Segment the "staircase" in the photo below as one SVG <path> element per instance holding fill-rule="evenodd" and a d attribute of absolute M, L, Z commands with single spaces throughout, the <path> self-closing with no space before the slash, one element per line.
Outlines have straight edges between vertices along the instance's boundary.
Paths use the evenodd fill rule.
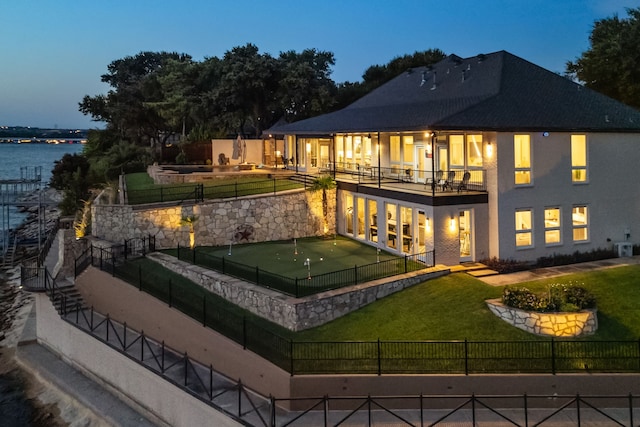
<path fill-rule="evenodd" d="M 50 296 L 52 302 L 58 313 L 62 316 L 67 315 L 72 312 L 86 310 L 86 305 L 79 291 L 75 288 L 74 284 L 64 279 L 56 281 L 55 291 Z"/>

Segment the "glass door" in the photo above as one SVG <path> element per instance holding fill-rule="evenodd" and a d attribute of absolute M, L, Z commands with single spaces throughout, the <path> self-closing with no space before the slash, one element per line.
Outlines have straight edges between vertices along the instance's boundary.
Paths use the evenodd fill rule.
<path fill-rule="evenodd" d="M 417 182 L 425 183 L 427 179 L 431 177 L 431 169 L 432 167 L 431 158 L 427 158 L 427 149 L 423 146 L 415 146 L 415 163 L 414 167 L 416 170 Z"/>
<path fill-rule="evenodd" d="M 473 261 L 473 244 L 472 239 L 473 235 L 472 230 L 472 210 L 460 210 L 459 215 L 459 225 L 460 257 L 460 262 L 466 262 Z"/>

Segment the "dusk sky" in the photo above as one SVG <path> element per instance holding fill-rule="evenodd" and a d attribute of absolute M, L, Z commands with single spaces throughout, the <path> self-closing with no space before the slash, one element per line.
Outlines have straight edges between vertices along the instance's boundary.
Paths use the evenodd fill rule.
<path fill-rule="evenodd" d="M 327 0 L 315 2 L 304 0 L 153 0 L 4 0 L 0 6 L 0 125 L 70 128 L 94 128 L 100 126 L 78 111 L 78 104 L 84 96 L 106 93 L 109 87 L 99 81 L 112 61 L 144 51 L 169 51 L 190 54 L 196 62 L 212 56 L 220 57 L 234 47 L 253 42 L 264 53 L 276 56 L 282 51 L 312 48 L 334 52 L 336 62 L 332 76 L 335 82 L 358 81 L 369 66 L 388 62 L 395 57 L 433 48 L 464 57 L 505 50 L 554 72 L 564 72 L 566 61 L 573 60 L 589 47 L 588 38 L 594 22 L 615 15 L 626 19 L 626 8 L 640 7 L 640 0 Z"/>

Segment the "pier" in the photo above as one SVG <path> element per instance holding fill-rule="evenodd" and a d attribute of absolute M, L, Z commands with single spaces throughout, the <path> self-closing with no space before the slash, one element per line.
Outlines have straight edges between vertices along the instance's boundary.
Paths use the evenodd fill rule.
<path fill-rule="evenodd" d="M 20 178 L 6 179 L 0 180 L 0 257 L 2 261 L 0 266 L 5 267 L 13 265 L 15 253 L 18 246 L 25 242 L 20 242 L 17 233 L 11 228 L 11 216 L 16 207 L 37 207 L 38 227 L 37 245 L 39 247 L 45 235 L 46 215 L 45 207 L 53 202 L 43 200 L 42 167 L 20 167 Z"/>

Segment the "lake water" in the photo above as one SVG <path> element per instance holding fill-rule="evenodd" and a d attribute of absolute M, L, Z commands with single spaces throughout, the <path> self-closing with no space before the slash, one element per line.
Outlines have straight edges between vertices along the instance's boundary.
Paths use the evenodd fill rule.
<path fill-rule="evenodd" d="M 42 180 L 42 187 L 48 184 L 55 161 L 59 160 L 66 154 L 80 153 L 84 146 L 80 144 L 0 144 L 0 180 L 20 179 L 22 177 L 34 177 L 37 170 L 41 172 Z M 15 229 L 25 218 L 25 214 L 19 213 L 15 206 L 11 206 L 4 200 L 8 195 L 0 195 L 0 247 L 4 239 L 2 237 L 7 229 Z"/>
<path fill-rule="evenodd" d="M 22 171 L 23 175 L 29 174 L 33 176 L 36 167 L 41 167 L 42 189 L 48 184 L 55 161 L 59 160 L 67 153 L 71 154 L 80 153 L 84 146 L 80 144 L 0 144 L 0 180 L 21 179 L 21 168 L 27 168 Z M 52 424 L 52 421 L 37 421 L 37 410 L 29 400 L 25 399 L 23 385 L 18 376 L 9 374 L 0 376 L 0 425 L 8 427 L 15 426 L 27 426 L 38 427 Z M 15 228 L 24 220 L 25 214 L 19 213 L 14 206 L 2 203 L 4 199 L 0 198 L 0 219 L 3 219 L 0 233 L 7 228 Z M 0 286 L 8 286 L 2 283 L 0 278 Z"/>

